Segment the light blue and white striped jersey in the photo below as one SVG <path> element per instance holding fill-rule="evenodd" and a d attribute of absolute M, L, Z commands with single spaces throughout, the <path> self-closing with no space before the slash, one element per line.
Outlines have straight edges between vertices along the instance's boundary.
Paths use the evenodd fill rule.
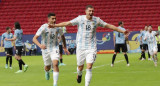
<path fill-rule="evenodd" d="M 14 37 L 16 37 L 15 46 L 23 46 L 22 38 L 23 34 L 23 33 L 22 29 L 16 29 L 14 33 Z"/>
<path fill-rule="evenodd" d="M 152 33 L 146 32 L 146 33 L 144 37 L 144 41 L 146 38 L 146 40 L 149 46 L 151 43 L 153 45 L 157 45 L 157 42 L 155 36 L 157 33 L 154 31 L 150 32 Z"/>
<path fill-rule="evenodd" d="M 4 48 L 12 48 L 13 46 L 12 45 L 12 41 L 6 41 L 5 38 L 9 39 L 13 38 L 13 34 L 11 33 L 8 34 L 7 32 L 5 33 L 3 33 L 1 39 L 2 41 L 3 39 L 4 44 Z"/>
<path fill-rule="evenodd" d="M 115 40 L 115 44 L 124 44 L 125 42 L 125 35 L 122 33 L 115 31 L 114 30 Z M 119 26 L 118 28 L 124 31 L 125 31 L 125 28 Z"/>
<path fill-rule="evenodd" d="M 144 40 L 145 34 L 149 31 L 142 31 L 141 34 L 142 40 L 142 44 L 147 44 L 147 41 Z"/>
<path fill-rule="evenodd" d="M 108 24 L 102 20 L 98 17 L 93 16 L 92 19 L 93 20 L 88 20 L 86 17 L 86 15 L 81 15 L 76 18 L 70 21 L 74 27 L 74 25 L 77 25 L 78 26 L 78 30 L 76 39 L 77 49 L 97 49 L 97 45 L 96 34 L 96 29 L 98 26 L 103 27 Z"/>
<path fill-rule="evenodd" d="M 42 35 L 41 36 L 41 44 L 47 45 L 46 46 L 47 49 L 43 50 L 46 52 L 50 52 L 54 49 L 59 49 L 58 38 L 58 34 L 63 35 L 63 33 L 62 28 L 48 28 L 48 24 L 43 24 L 38 30 L 36 34 L 38 36 Z"/>

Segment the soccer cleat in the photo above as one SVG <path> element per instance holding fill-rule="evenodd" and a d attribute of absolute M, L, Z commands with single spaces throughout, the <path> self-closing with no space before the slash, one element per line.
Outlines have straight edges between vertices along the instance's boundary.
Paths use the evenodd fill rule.
<path fill-rule="evenodd" d="M 151 58 L 148 58 L 149 61 L 151 61 Z"/>
<path fill-rule="evenodd" d="M 115 66 L 113 65 L 115 64 L 111 64 L 111 67 Z"/>
<path fill-rule="evenodd" d="M 52 86 L 57 86 L 57 84 L 56 84 Z"/>
<path fill-rule="evenodd" d="M 157 67 L 157 62 L 154 62 L 155 67 Z"/>
<path fill-rule="evenodd" d="M 11 69 L 12 69 L 12 67 L 8 67 Z"/>
<path fill-rule="evenodd" d="M 24 65 L 24 72 L 26 72 L 28 68 L 28 65 Z"/>
<path fill-rule="evenodd" d="M 46 80 L 49 80 L 50 78 L 50 73 L 49 72 L 45 72 L 45 76 Z"/>
<path fill-rule="evenodd" d="M 65 66 L 67 64 L 61 63 L 60 62 L 59 66 Z"/>
<path fill-rule="evenodd" d="M 127 66 L 129 67 L 130 65 L 128 62 Z"/>
<path fill-rule="evenodd" d="M 82 77 L 82 75 L 77 75 L 77 82 L 80 83 L 81 83 Z"/>
<path fill-rule="evenodd" d="M 5 66 L 6 70 L 8 68 L 8 64 L 6 64 Z"/>
<path fill-rule="evenodd" d="M 14 72 L 17 73 L 22 73 L 24 71 L 21 70 L 16 71 L 18 72 Z"/>

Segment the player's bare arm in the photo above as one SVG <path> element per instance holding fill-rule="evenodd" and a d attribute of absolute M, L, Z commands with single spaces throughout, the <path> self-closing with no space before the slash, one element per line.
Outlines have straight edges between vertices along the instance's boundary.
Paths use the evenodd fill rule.
<path fill-rule="evenodd" d="M 42 49 L 46 49 L 46 46 L 42 44 L 39 43 L 38 38 L 40 36 L 35 35 L 33 38 L 33 42 L 37 45 Z"/>
<path fill-rule="evenodd" d="M 11 38 L 13 39 L 9 39 L 5 38 L 6 41 L 14 41 L 18 38 L 16 37 Z"/>
<path fill-rule="evenodd" d="M 70 21 L 66 22 L 64 22 L 57 24 L 49 24 L 49 28 L 60 27 L 68 26 L 72 26 L 72 25 Z"/>
<path fill-rule="evenodd" d="M 64 48 L 63 47 L 65 54 L 66 52 L 69 56 L 70 52 L 69 52 L 66 47 L 66 43 L 64 35 L 61 36 Z"/>
<path fill-rule="evenodd" d="M 1 40 L 1 51 L 3 48 L 2 49 L 3 46 L 3 40 Z"/>
<path fill-rule="evenodd" d="M 126 35 L 129 35 L 129 31 L 128 30 L 124 31 L 120 29 L 113 25 L 109 24 L 108 24 L 104 27 L 107 28 L 108 28 L 118 32 L 123 33 Z"/>

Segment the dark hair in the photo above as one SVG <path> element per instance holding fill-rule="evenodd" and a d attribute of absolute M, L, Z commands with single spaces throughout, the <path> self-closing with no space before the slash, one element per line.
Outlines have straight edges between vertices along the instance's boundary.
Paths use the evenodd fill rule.
<path fill-rule="evenodd" d="M 20 23 L 19 22 L 15 22 L 15 29 L 21 29 Z"/>
<path fill-rule="evenodd" d="M 118 25 L 120 25 L 124 22 L 121 21 L 119 21 Z"/>
<path fill-rule="evenodd" d="M 49 13 L 48 16 L 48 18 L 52 16 L 56 16 L 56 14 L 54 13 Z"/>
<path fill-rule="evenodd" d="M 88 8 L 93 8 L 93 6 L 91 5 L 87 5 L 86 7 L 86 11 Z"/>
<path fill-rule="evenodd" d="M 10 27 L 6 27 L 6 30 L 12 29 Z"/>
<path fill-rule="evenodd" d="M 148 25 L 149 28 L 149 26 L 152 27 L 152 25 Z"/>

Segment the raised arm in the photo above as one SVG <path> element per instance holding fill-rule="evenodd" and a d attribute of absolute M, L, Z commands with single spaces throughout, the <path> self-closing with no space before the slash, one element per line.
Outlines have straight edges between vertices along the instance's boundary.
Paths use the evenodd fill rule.
<path fill-rule="evenodd" d="M 109 24 L 108 24 L 104 26 L 106 27 L 104 28 L 108 28 L 118 32 L 126 34 L 126 31 L 124 31 L 120 29 L 113 25 Z"/>
<path fill-rule="evenodd" d="M 48 28 L 49 27 L 50 28 L 59 27 L 72 26 L 71 22 L 69 20 L 68 22 L 64 22 L 57 24 L 49 24 Z"/>

